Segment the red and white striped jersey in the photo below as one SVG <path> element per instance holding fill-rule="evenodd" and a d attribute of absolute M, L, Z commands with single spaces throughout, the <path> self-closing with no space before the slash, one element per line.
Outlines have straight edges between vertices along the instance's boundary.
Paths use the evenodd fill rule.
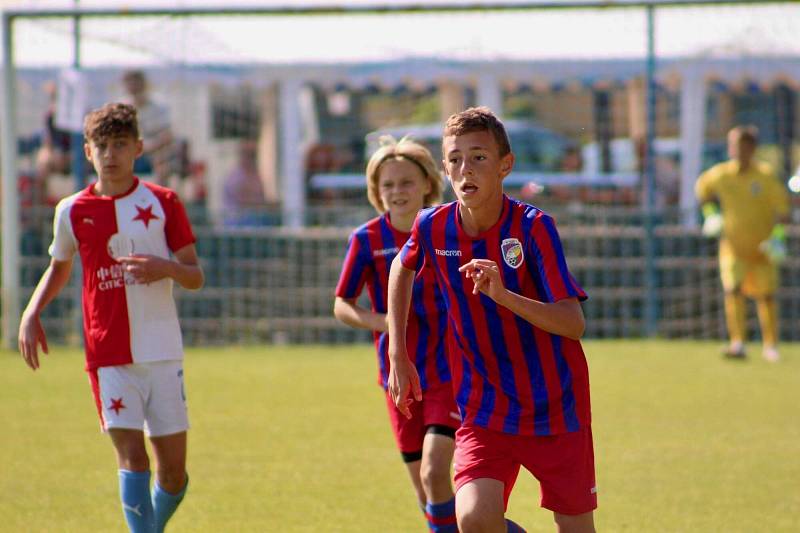
<path fill-rule="evenodd" d="M 166 188 L 136 179 L 130 190 L 118 196 L 98 196 L 93 193 L 94 184 L 60 201 L 56 208 L 54 220 L 54 237 L 48 253 L 56 260 L 69 260 L 78 251 L 83 269 L 83 308 L 87 369 L 151 361 L 183 359 L 182 338 L 172 291 L 173 281 L 168 278 L 148 284 L 137 283 L 114 258 L 132 254 L 146 254 L 167 258 L 174 252 L 196 241 L 185 210 L 176 193 Z"/>

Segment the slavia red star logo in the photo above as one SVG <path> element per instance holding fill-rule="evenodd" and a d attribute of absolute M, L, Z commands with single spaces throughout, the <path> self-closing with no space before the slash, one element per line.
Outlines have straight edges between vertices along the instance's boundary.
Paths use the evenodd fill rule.
<path fill-rule="evenodd" d="M 134 221 L 139 220 L 143 222 L 146 228 L 149 228 L 149 221 L 160 218 L 151 212 L 154 206 L 150 205 L 142 209 L 140 206 L 135 206 L 138 214 L 132 219 Z"/>
<path fill-rule="evenodd" d="M 119 415 L 119 411 L 127 407 L 123 404 L 123 400 L 120 396 L 120 398 L 111 398 L 111 405 L 107 407 L 110 410 L 114 410 L 116 415 Z"/>

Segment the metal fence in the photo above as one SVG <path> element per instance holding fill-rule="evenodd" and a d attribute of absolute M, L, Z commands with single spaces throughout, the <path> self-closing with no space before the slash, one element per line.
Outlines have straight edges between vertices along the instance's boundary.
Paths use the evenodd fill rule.
<path fill-rule="evenodd" d="M 350 228 L 342 226 L 304 228 L 300 230 L 279 227 L 218 229 L 199 225 L 197 246 L 206 276 L 206 286 L 200 291 L 175 290 L 186 344 L 354 342 L 369 340 L 369 332 L 354 330 L 337 322 L 332 315 L 333 297 Z M 645 311 L 650 294 L 646 287 L 645 250 L 646 232 L 640 222 L 643 216 L 637 209 L 613 213 L 606 208 L 581 211 L 554 211 L 571 271 L 590 296 L 583 306 L 587 321 L 586 336 L 594 338 L 640 337 L 647 334 Z M 716 243 L 675 222 L 658 225 L 655 235 L 657 289 L 655 307 L 659 313 L 657 335 L 667 338 L 721 338 L 724 334 L 724 319 L 716 257 Z M 783 340 L 800 340 L 800 333 L 794 325 L 800 320 L 800 229 L 792 227 L 789 231 L 789 257 L 782 269 L 783 286 L 778 295 Z M 48 308 L 42 321 L 52 341 L 79 342 L 80 304 L 77 277 Z M 25 300 L 48 262 L 41 252 L 42 243 L 50 242 L 47 228 L 41 236 L 23 239 L 29 252 L 21 265 Z M 755 315 L 751 313 L 751 329 L 756 333 Z"/>

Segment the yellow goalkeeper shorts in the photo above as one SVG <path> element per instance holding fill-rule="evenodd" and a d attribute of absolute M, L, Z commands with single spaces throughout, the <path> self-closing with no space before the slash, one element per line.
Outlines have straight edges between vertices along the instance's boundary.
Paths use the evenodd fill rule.
<path fill-rule="evenodd" d="M 777 267 L 768 260 L 756 261 L 743 259 L 731 254 L 720 254 L 719 260 L 720 274 L 722 285 L 726 292 L 734 292 L 739 290 L 746 296 L 755 298 L 774 294 L 777 290 L 779 273 Z"/>

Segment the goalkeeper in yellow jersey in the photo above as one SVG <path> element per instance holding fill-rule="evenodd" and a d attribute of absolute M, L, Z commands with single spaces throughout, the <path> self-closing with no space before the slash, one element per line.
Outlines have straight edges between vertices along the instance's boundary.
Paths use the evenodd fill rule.
<path fill-rule="evenodd" d="M 755 299 L 763 343 L 763 356 L 772 363 L 778 360 L 778 320 L 775 296 L 779 275 L 778 268 L 786 253 L 784 229 L 782 222 L 788 212 L 788 193 L 769 165 L 754 159 L 758 132 L 754 126 L 737 126 L 728 133 L 728 153 L 731 160 L 712 166 L 697 179 L 695 191 L 704 215 L 703 233 L 710 237 L 720 236 L 719 255 L 720 275 L 724 292 L 725 313 L 730 342 L 723 354 L 729 358 L 744 358 L 746 335 L 746 297 Z"/>

